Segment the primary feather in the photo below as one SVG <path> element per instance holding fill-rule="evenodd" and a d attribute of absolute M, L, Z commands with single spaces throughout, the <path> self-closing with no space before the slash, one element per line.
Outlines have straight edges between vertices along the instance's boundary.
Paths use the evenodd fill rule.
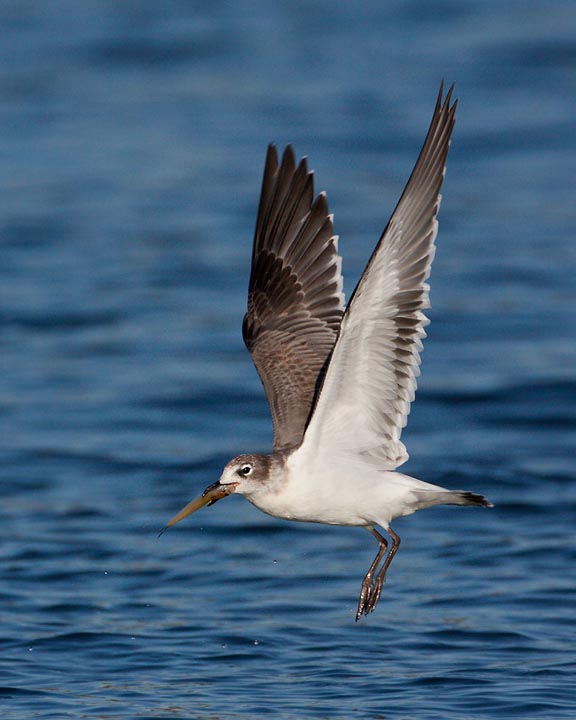
<path fill-rule="evenodd" d="M 248 309 L 243 321 L 243 337 L 262 381 L 270 406 L 274 429 L 274 450 L 288 450 L 300 444 L 310 415 L 322 371 L 334 346 L 344 310 L 344 297 L 342 291 L 341 260 L 337 250 L 337 240 L 324 193 L 313 199 L 313 173 L 308 171 L 305 158 L 296 167 L 293 149 L 288 145 L 279 166 L 275 147 L 271 144 L 268 149 L 255 234 L 248 297 Z"/>

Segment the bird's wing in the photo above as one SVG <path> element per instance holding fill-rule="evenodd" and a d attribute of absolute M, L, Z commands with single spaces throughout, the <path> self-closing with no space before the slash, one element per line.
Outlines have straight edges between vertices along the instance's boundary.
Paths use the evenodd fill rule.
<path fill-rule="evenodd" d="M 400 439 L 415 393 L 425 326 L 429 322 L 422 311 L 429 306 L 429 287 L 426 283 L 433 259 L 441 188 L 455 118 L 456 102 L 451 105 L 452 86 L 444 102 L 442 85 L 433 116 L 423 148 L 400 200 L 353 294 L 341 324 L 341 328 L 312 417 L 305 433 L 302 450 L 334 457 L 340 452 L 374 458 L 383 469 L 395 469 L 409 457 Z"/>
<path fill-rule="evenodd" d="M 292 146 L 286 148 L 279 166 L 276 148 L 270 144 L 267 154 L 254 240 L 248 298 L 248 309 L 243 321 L 243 337 L 262 381 L 270 406 L 274 428 L 274 450 L 290 449 L 300 444 L 324 367 L 336 341 L 344 309 L 344 296 L 342 290 L 341 261 L 325 194 L 313 197 L 313 173 L 307 170 L 306 159 L 301 160 L 297 167 Z"/>

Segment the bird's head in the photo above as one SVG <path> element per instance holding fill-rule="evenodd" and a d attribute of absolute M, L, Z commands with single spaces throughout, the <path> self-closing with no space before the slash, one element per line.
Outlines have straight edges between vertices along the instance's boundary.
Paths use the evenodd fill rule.
<path fill-rule="evenodd" d="M 184 507 L 177 515 L 172 518 L 161 532 L 205 506 L 213 504 L 219 500 L 233 493 L 237 493 L 249 497 L 256 493 L 268 475 L 270 464 L 270 457 L 265 455 L 242 454 L 236 457 L 226 465 L 219 480 L 206 488 L 201 495 Z"/>

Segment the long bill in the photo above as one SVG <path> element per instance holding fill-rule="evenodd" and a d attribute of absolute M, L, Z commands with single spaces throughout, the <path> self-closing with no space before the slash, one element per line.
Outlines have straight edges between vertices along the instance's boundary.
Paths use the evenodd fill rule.
<path fill-rule="evenodd" d="M 233 492 L 238 483 L 231 483 L 223 484 L 218 481 L 207 487 L 202 494 L 184 507 L 179 513 L 175 515 L 159 533 L 160 536 L 170 527 L 206 505 L 210 505 L 227 496 Z"/>

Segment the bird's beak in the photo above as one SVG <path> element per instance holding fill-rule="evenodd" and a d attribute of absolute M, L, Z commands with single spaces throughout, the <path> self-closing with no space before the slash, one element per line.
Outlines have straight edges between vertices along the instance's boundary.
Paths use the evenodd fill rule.
<path fill-rule="evenodd" d="M 223 484 L 219 481 L 207 487 L 201 495 L 187 505 L 176 515 L 170 520 L 160 533 L 161 534 L 169 527 L 177 523 L 206 505 L 210 505 L 227 496 L 232 493 L 239 483 L 229 483 Z"/>

